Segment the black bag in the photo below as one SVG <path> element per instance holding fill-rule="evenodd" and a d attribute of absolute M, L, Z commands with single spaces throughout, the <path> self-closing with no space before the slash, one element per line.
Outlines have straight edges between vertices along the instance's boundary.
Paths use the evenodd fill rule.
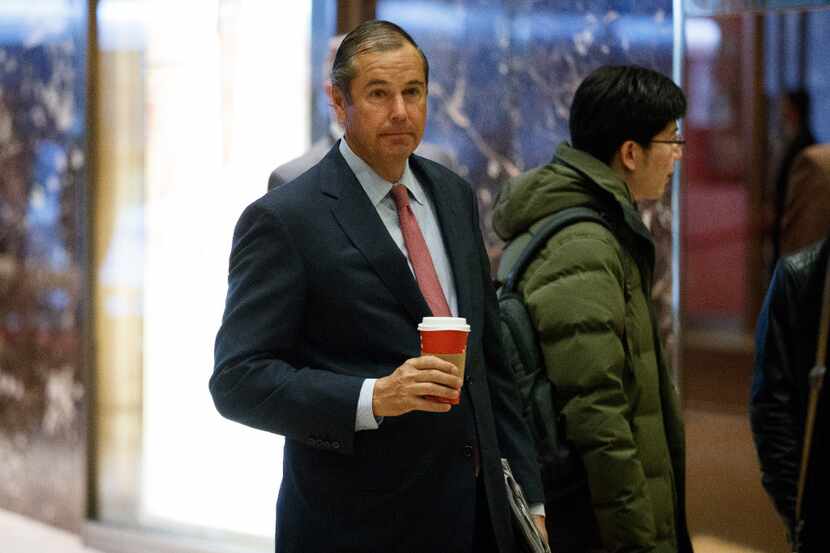
<path fill-rule="evenodd" d="M 542 474 L 546 503 L 558 504 L 575 494 L 587 493 L 587 480 L 582 462 L 578 454 L 564 438 L 564 418 L 556 409 L 554 401 L 555 386 L 548 377 L 534 324 L 521 295 L 516 288 L 526 267 L 553 235 L 567 226 L 578 222 L 591 221 L 610 228 L 608 221 L 594 209 L 587 207 L 574 207 L 565 209 L 537 222 L 530 230 L 507 244 L 499 264 L 497 280 L 501 285 L 498 292 L 503 347 L 520 393 L 524 416 L 531 430 L 536 446 L 537 458 Z"/>

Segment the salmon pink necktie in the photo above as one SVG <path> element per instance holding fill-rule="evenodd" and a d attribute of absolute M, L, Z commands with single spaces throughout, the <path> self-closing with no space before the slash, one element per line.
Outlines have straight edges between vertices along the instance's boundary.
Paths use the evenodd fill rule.
<path fill-rule="evenodd" d="M 392 195 L 395 202 L 406 249 L 420 289 L 434 316 L 451 316 L 447 301 L 441 286 L 427 245 L 410 205 L 408 192 L 404 184 L 395 184 L 392 189 Z"/>

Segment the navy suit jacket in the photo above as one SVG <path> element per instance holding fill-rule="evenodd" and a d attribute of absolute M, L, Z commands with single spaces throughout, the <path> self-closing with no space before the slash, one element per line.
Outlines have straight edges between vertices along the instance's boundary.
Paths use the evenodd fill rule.
<path fill-rule="evenodd" d="M 224 317 L 215 344 L 215 367 L 209 386 L 218 410 L 229 419 L 285 436 L 283 478 L 277 505 L 276 548 L 278 552 L 470 552 L 477 489 L 473 466 L 473 447 L 480 449 L 481 471 L 495 536 L 502 552 L 514 551 L 513 537 L 499 459 L 507 456 L 530 501 L 544 501 L 531 438 L 518 410 L 518 395 L 500 346 L 498 312 L 480 232 L 476 201 L 468 184 L 446 168 L 413 154 L 410 166 L 433 200 L 454 275 L 460 313 L 471 326 L 461 403 L 445 414 L 414 412 L 384 419 L 378 430 L 354 431 L 356 407 L 363 379 L 387 376 L 408 358 L 419 356 L 418 322 L 430 312 L 405 259 L 335 145 L 322 161 L 297 179 L 266 194 L 246 209 L 237 224 L 230 259 L 228 293 Z"/>

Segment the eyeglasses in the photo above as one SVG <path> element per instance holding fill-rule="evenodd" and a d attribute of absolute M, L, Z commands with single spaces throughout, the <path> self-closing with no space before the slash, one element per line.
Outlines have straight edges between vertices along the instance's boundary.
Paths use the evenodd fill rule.
<path fill-rule="evenodd" d="M 675 135 L 673 139 L 663 140 L 654 139 L 649 142 L 654 143 L 658 143 L 669 144 L 674 145 L 680 147 L 684 146 L 686 144 L 686 140 L 680 135 Z"/>

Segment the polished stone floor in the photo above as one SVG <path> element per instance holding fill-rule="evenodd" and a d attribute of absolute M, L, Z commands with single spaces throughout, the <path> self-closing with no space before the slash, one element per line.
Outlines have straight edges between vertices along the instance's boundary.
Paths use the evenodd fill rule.
<path fill-rule="evenodd" d="M 4 553 L 103 553 L 98 551 L 82 546 L 79 536 L 7 511 L 0 510 L 0 550 Z"/>
<path fill-rule="evenodd" d="M 748 418 L 744 412 L 724 412 L 716 409 L 687 408 L 684 413 L 687 443 L 687 506 L 689 527 L 692 534 L 696 553 L 789 553 L 783 525 L 775 512 L 760 483 L 758 463 L 753 447 Z"/>
<path fill-rule="evenodd" d="M 0 550 L 4 553 L 104 553 L 100 551 L 84 547 L 78 537 L 70 533 L 16 514 L 0 510 Z M 760 553 L 765 550 L 759 550 L 737 545 L 714 537 L 697 535 L 694 540 L 694 544 L 696 553 Z"/>

